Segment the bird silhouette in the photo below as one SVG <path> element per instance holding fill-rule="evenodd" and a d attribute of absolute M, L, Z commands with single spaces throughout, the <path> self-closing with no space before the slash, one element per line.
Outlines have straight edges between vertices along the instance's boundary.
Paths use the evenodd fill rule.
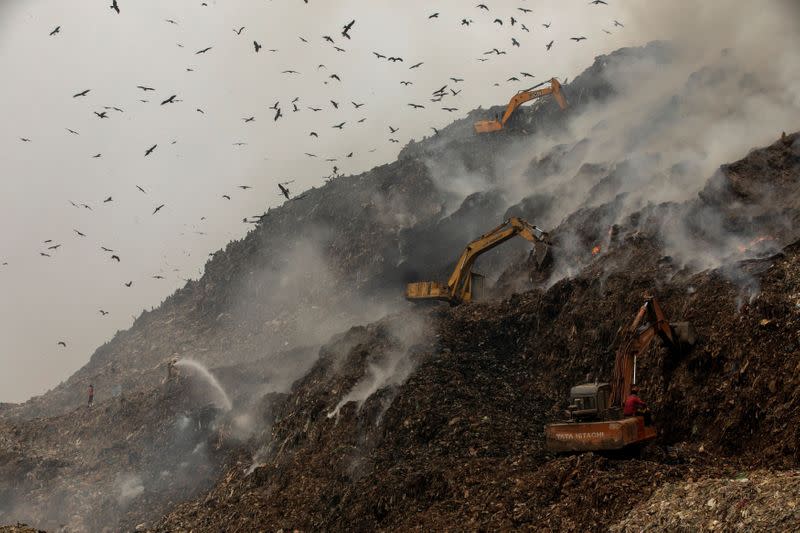
<path fill-rule="evenodd" d="M 231 200 L 231 197 L 228 195 L 224 194 L 223 196 L 222 194 L 222 197 L 228 200 Z"/>
<path fill-rule="evenodd" d="M 281 117 L 283 116 L 280 108 L 278 108 L 274 117 L 274 121 L 276 121 Z"/>
<path fill-rule="evenodd" d="M 205 48 L 200 50 L 195 53 L 195 55 L 204 54 L 211 50 L 214 47 L 207 47 Z"/>
<path fill-rule="evenodd" d="M 553 45 L 554 41 L 551 40 L 546 46 L 546 49 L 549 51 Z"/>
<path fill-rule="evenodd" d="M 112 5 L 108 7 L 113 10 L 116 11 L 117 14 L 120 14 L 120 11 L 117 0 L 112 0 Z"/>
<path fill-rule="evenodd" d="M 178 96 L 176 95 L 171 95 L 170 97 L 163 101 L 162 101 L 160 105 L 164 105 L 170 103 L 175 103 L 175 98 Z"/>
<path fill-rule="evenodd" d="M 285 74 L 301 74 L 297 71 L 293 70 L 285 70 L 281 72 Z"/>
<path fill-rule="evenodd" d="M 50 257 L 52 256 L 44 252 L 40 252 L 40 255 L 46 257 Z"/>
<path fill-rule="evenodd" d="M 79 236 L 82 237 L 86 237 L 86 234 L 83 233 L 75 229 L 72 230 Z"/>
<path fill-rule="evenodd" d="M 351 103 L 354 107 L 356 110 L 366 104 L 363 103 L 359 104 L 351 101 Z"/>
<path fill-rule="evenodd" d="M 60 31 L 60 26 L 56 26 L 54 30 L 51 31 L 49 35 L 52 36 L 53 36 L 59 33 Z"/>
<path fill-rule="evenodd" d="M 475 7 L 489 11 L 489 7 L 484 4 L 479 4 Z"/>
<path fill-rule="evenodd" d="M 171 24 L 176 25 L 178 24 L 175 20 L 171 19 L 165 19 L 165 21 Z"/>
<path fill-rule="evenodd" d="M 579 36 L 581 37 L 571 37 L 570 39 L 576 42 L 580 42 L 580 41 L 588 39 L 584 36 Z"/>
<path fill-rule="evenodd" d="M 154 91 L 155 89 L 150 87 L 139 85 L 137 87 L 145 92 L 150 91 Z"/>
<path fill-rule="evenodd" d="M 614 22 L 614 26 L 617 27 L 624 27 L 624 25 L 615 19 Z"/>
<path fill-rule="evenodd" d="M 278 186 L 281 192 L 281 194 L 283 194 L 287 200 L 290 199 L 290 192 L 288 188 L 283 185 L 285 184 L 279 183 L 278 182 Z"/>
<path fill-rule="evenodd" d="M 352 20 L 344 26 L 341 35 L 349 39 L 351 38 L 349 34 L 350 29 L 352 28 L 356 20 Z"/>
<path fill-rule="evenodd" d="M 154 279 L 166 279 L 163 276 L 159 275 L 155 275 L 151 277 Z"/>
<path fill-rule="evenodd" d="M 448 78 L 455 83 L 462 82 L 465 80 L 463 78 L 459 78 L 451 77 L 452 78 Z"/>
<path fill-rule="evenodd" d="M 518 47 L 520 47 L 520 43 L 514 38 L 512 36 L 512 45 Z"/>
<path fill-rule="evenodd" d="M 458 109 L 459 108 L 443 107 L 442 109 L 449 112 L 457 111 Z"/>
<path fill-rule="evenodd" d="M 532 10 L 527 8 L 518 7 L 517 9 L 522 12 L 524 13 L 528 13 L 532 12 Z"/>
<path fill-rule="evenodd" d="M 89 93 L 91 89 L 88 89 L 81 92 L 77 93 L 73 95 L 73 98 L 85 96 Z"/>
<path fill-rule="evenodd" d="M 241 35 L 242 31 L 246 28 L 243 26 L 238 29 L 238 30 L 234 28 L 233 30 L 237 35 Z"/>
<path fill-rule="evenodd" d="M 409 67 L 409 69 L 412 69 L 417 68 L 425 63 L 421 62 L 420 62 L 416 64 Z"/>
<path fill-rule="evenodd" d="M 105 316 L 109 314 L 110 313 L 102 309 L 100 309 L 99 312 L 102 316 Z"/>
<path fill-rule="evenodd" d="M 521 72 L 519 73 L 525 77 L 531 77 L 531 78 L 535 77 L 535 76 L 529 73 L 525 72 Z"/>
<path fill-rule="evenodd" d="M 403 85 L 407 86 L 409 85 L 413 85 L 413 82 L 409 81 L 401 81 L 400 83 Z"/>
<path fill-rule="evenodd" d="M 438 18 L 439 17 L 439 13 L 437 12 L 428 16 L 428 19 Z"/>
<path fill-rule="evenodd" d="M 22 137 L 19 139 L 23 142 L 31 142 L 31 139 Z"/>
<path fill-rule="evenodd" d="M 106 198 L 103 202 L 103 203 L 107 203 L 113 201 L 112 196 L 110 196 Z"/>
<path fill-rule="evenodd" d="M 606 1 L 602 0 L 593 0 L 589 3 L 592 4 L 597 5 L 601 4 L 608 5 Z"/>
<path fill-rule="evenodd" d="M 503 25 L 503 21 L 501 19 L 497 18 L 498 19 L 494 19 L 493 23 L 497 23 L 502 26 Z"/>
<path fill-rule="evenodd" d="M 335 79 L 341 82 L 341 81 L 340 77 L 336 74 L 335 73 L 331 75 L 330 74 L 329 78 L 334 79 Z"/>
<path fill-rule="evenodd" d="M 339 103 L 333 100 L 330 100 L 330 102 L 336 110 L 337 108 L 338 110 Z"/>
<path fill-rule="evenodd" d="M 252 116 L 248 118 L 243 118 L 243 120 L 245 123 L 252 122 L 256 119 L 254 118 L 256 117 Z"/>
<path fill-rule="evenodd" d="M 118 262 L 122 261 L 118 255 L 112 255 L 111 258 L 112 260 L 116 260 Z"/>
<path fill-rule="evenodd" d="M 334 41 L 331 37 L 326 35 L 327 36 L 323 36 L 323 38 L 324 40 L 329 42 L 333 44 L 334 42 Z"/>
<path fill-rule="evenodd" d="M 333 124 L 332 128 L 340 129 L 341 130 L 346 123 L 347 122 L 341 122 L 340 124 L 334 125 Z"/>
<path fill-rule="evenodd" d="M 106 247 L 105 246 L 101 246 L 100 249 L 106 252 L 110 252 L 108 253 L 114 252 L 114 250 Z"/>
<path fill-rule="evenodd" d="M 141 186 L 137 185 L 136 184 L 136 188 L 142 192 L 142 193 L 146 194 L 146 192 Z"/>
<path fill-rule="evenodd" d="M 255 50 L 255 51 L 257 54 L 262 47 L 258 42 L 254 40 L 253 43 Z"/>
<path fill-rule="evenodd" d="M 130 281 L 123 284 L 127 287 L 131 287 L 132 283 L 132 281 Z"/>
<path fill-rule="evenodd" d="M 145 157 L 148 156 L 156 149 L 157 145 L 158 144 L 154 144 L 153 146 L 147 149 L 145 153 Z"/>
<path fill-rule="evenodd" d="M 377 57 L 375 58 L 382 59 L 380 58 L 385 58 L 388 57 L 384 55 L 373 51 L 372 53 Z"/>
<path fill-rule="evenodd" d="M 450 93 L 451 92 L 453 96 L 456 96 L 462 92 L 462 90 L 457 91 L 453 89 L 450 89 Z"/>
<path fill-rule="evenodd" d="M 395 128 L 390 125 L 389 124 L 389 129 L 392 134 L 398 131 L 399 129 L 400 128 Z"/>
<path fill-rule="evenodd" d="M 64 341 L 60 341 L 56 344 L 63 347 L 66 347 L 67 346 L 65 342 Z"/>
<path fill-rule="evenodd" d="M 244 185 L 240 185 L 237 187 L 243 190 L 247 190 L 253 188 L 250 186 Z"/>
<path fill-rule="evenodd" d="M 161 210 L 165 205 L 166 204 L 162 204 L 158 206 L 157 206 L 154 210 L 152 214 L 155 214 Z"/>
<path fill-rule="evenodd" d="M 552 23 L 551 22 L 549 23 L 545 23 L 541 25 L 547 29 L 549 29 Z"/>
<path fill-rule="evenodd" d="M 410 106 L 415 109 L 425 108 L 424 107 L 424 106 L 419 104 L 409 103 L 408 106 Z"/>

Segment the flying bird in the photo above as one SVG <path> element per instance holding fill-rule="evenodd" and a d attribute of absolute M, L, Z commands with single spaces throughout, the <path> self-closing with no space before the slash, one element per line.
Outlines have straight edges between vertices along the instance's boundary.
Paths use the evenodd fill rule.
<path fill-rule="evenodd" d="M 518 7 L 517 9 L 522 12 L 524 13 L 528 13 L 532 12 L 532 10 L 527 8 Z"/>
<path fill-rule="evenodd" d="M 351 101 L 351 104 L 355 107 L 353 108 L 357 109 L 365 105 L 364 103 L 358 104 L 354 102 Z"/>
<path fill-rule="evenodd" d="M 549 29 L 552 23 L 551 22 L 549 23 L 545 23 L 541 25 L 547 29 Z"/>
<path fill-rule="evenodd" d="M 274 121 L 276 121 L 281 117 L 283 116 L 280 108 L 278 108 L 274 117 Z"/>
<path fill-rule="evenodd" d="M 514 38 L 512 36 L 512 45 L 518 47 L 520 47 L 520 43 Z"/>
<path fill-rule="evenodd" d="M 77 235 L 81 237 L 85 237 L 87 235 L 75 229 L 72 230 L 77 234 Z"/>
<path fill-rule="evenodd" d="M 531 77 L 531 78 L 535 77 L 535 76 L 529 73 L 525 72 L 521 72 L 519 73 L 525 77 Z"/>
<path fill-rule="evenodd" d="M 102 316 L 105 316 L 110 313 L 102 309 L 100 309 L 99 312 Z"/>
<path fill-rule="evenodd" d="M 67 346 L 65 342 L 64 341 L 60 341 L 56 344 L 63 347 L 66 347 Z"/>
<path fill-rule="evenodd" d="M 503 25 L 503 21 L 500 19 L 498 18 L 494 20 L 493 23 L 497 23 L 502 26 Z"/>
<path fill-rule="evenodd" d="M 253 42 L 256 54 L 257 54 L 262 47 L 258 42 L 254 40 Z"/>
<path fill-rule="evenodd" d="M 236 35 L 241 35 L 242 31 L 246 28 L 243 26 L 238 29 L 238 30 L 234 28 L 233 31 L 238 34 Z"/>
<path fill-rule="evenodd" d="M 212 48 L 213 47 L 209 47 L 205 48 L 196 52 L 195 55 L 203 54 L 211 50 Z"/>
<path fill-rule="evenodd" d="M 331 103 L 335 109 L 338 109 L 338 102 L 331 100 L 330 101 Z"/>
<path fill-rule="evenodd" d="M 152 214 L 155 214 L 161 210 L 165 205 L 166 204 L 162 204 L 158 206 L 157 206 L 154 210 Z"/>
<path fill-rule="evenodd" d="M 443 107 L 442 109 L 449 112 L 457 111 L 459 109 L 457 108 Z"/>
<path fill-rule="evenodd" d="M 285 184 L 279 183 L 278 182 L 278 186 L 281 192 L 281 194 L 283 194 L 287 200 L 290 199 L 290 192 L 288 188 L 283 185 Z"/>
<path fill-rule="evenodd" d="M 112 255 L 111 258 L 113 260 L 117 260 L 115 261 L 119 262 L 121 261 L 119 256 L 115 255 Z"/>
<path fill-rule="evenodd" d="M 379 58 L 384 58 L 388 57 L 384 55 L 373 51 L 372 53 L 377 57 L 375 58 L 381 59 Z"/>
<path fill-rule="evenodd" d="M 394 128 L 390 125 L 389 124 L 389 129 L 392 134 L 398 131 L 400 129 L 398 128 Z"/>
<path fill-rule="evenodd" d="M 403 85 L 407 86 L 409 85 L 413 85 L 413 82 L 409 81 L 401 81 L 400 83 Z"/>
<path fill-rule="evenodd" d="M 484 4 L 479 4 L 475 7 L 489 11 L 489 7 Z"/>
<path fill-rule="evenodd" d="M 335 79 L 341 82 L 341 81 L 340 77 L 336 74 L 335 73 L 331 75 L 330 74 L 329 78 L 334 79 Z"/>
<path fill-rule="evenodd" d="M 160 105 L 164 105 L 170 103 L 175 103 L 175 98 L 178 96 L 176 95 L 171 95 L 170 97 L 163 101 L 162 101 Z"/>
<path fill-rule="evenodd" d="M 155 275 L 151 277 L 154 279 L 166 279 L 163 276 L 159 275 Z"/>
<path fill-rule="evenodd" d="M 136 184 L 137 189 L 141 191 L 142 193 L 146 194 L 146 192 L 141 186 L 137 185 Z"/>
<path fill-rule="evenodd" d="M 175 20 L 171 19 L 165 19 L 165 21 L 171 24 L 176 25 L 178 24 Z"/>
<path fill-rule="evenodd" d="M 439 14 L 440 13 L 436 12 L 428 16 L 428 19 L 438 18 Z"/>
<path fill-rule="evenodd" d="M 89 93 L 91 89 L 88 89 L 73 95 L 73 98 L 85 96 Z"/>
<path fill-rule="evenodd" d="M 127 287 L 131 287 L 132 283 L 132 281 L 130 281 L 123 284 Z"/>
<path fill-rule="evenodd" d="M 94 112 L 95 115 L 102 119 L 108 118 L 107 113 L 108 112 L 104 111 L 99 113 L 98 112 Z"/>
<path fill-rule="evenodd" d="M 409 103 L 408 106 L 410 106 L 415 109 L 424 108 L 424 106 L 419 104 Z"/>
<path fill-rule="evenodd" d="M 254 118 L 256 117 L 252 116 L 248 118 L 243 118 L 243 120 L 245 123 L 252 122 L 256 119 Z"/>
<path fill-rule="evenodd" d="M 420 62 L 416 64 L 409 67 L 409 69 L 413 69 L 418 67 L 424 64 L 422 63 L 424 62 Z"/>
<path fill-rule="evenodd" d="M 616 20 L 614 20 L 614 26 L 617 27 L 624 27 L 624 25 L 618 21 Z"/>
<path fill-rule="evenodd" d="M 51 31 L 49 35 L 52 36 L 53 36 L 59 33 L 60 29 L 60 26 L 56 26 L 54 30 Z"/>
<path fill-rule="evenodd" d="M 46 257 L 50 257 L 52 256 L 44 252 L 40 252 L 40 255 Z"/>
<path fill-rule="evenodd" d="M 145 157 L 148 156 L 156 149 L 157 145 L 158 144 L 156 144 L 151 147 L 147 149 L 145 153 Z"/>
<path fill-rule="evenodd" d="M 231 197 L 228 195 L 224 194 L 223 196 L 222 194 L 222 197 L 228 200 L 231 200 Z"/>
<path fill-rule="evenodd" d="M 293 70 L 285 70 L 281 72 L 285 74 L 301 74 L 297 71 Z"/>
<path fill-rule="evenodd" d="M 350 29 L 352 28 L 355 22 L 355 20 L 351 20 L 349 23 L 344 26 L 341 35 L 349 39 L 351 38 L 349 34 Z"/>
<path fill-rule="evenodd" d="M 23 142 L 31 142 L 31 139 L 27 138 L 21 138 L 19 139 Z"/>
<path fill-rule="evenodd" d="M 579 36 L 581 37 L 571 37 L 570 39 L 576 42 L 580 42 L 580 41 L 588 39 L 584 36 Z"/>
<path fill-rule="evenodd" d="M 113 10 L 116 11 L 117 14 L 120 14 L 120 11 L 117 0 L 112 0 L 112 5 L 108 7 Z"/>
<path fill-rule="evenodd" d="M 597 5 L 601 4 L 608 5 L 606 1 L 602 0 L 593 0 L 590 2 L 590 6 L 592 4 Z"/>
<path fill-rule="evenodd" d="M 341 130 L 346 123 L 347 122 L 342 122 L 342 123 L 335 125 L 332 126 L 332 128 L 340 129 Z"/>
<path fill-rule="evenodd" d="M 110 196 L 106 198 L 103 202 L 103 203 L 107 203 L 113 201 L 112 196 Z"/>
<path fill-rule="evenodd" d="M 553 45 L 554 41 L 552 40 L 546 45 L 546 49 L 549 51 Z"/>

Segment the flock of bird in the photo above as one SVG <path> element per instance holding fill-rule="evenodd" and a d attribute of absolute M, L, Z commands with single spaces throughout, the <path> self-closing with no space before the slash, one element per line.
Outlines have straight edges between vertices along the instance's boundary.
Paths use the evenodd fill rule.
<path fill-rule="evenodd" d="M 532 33 L 533 10 L 526 7 L 518 7 L 514 16 L 497 18 L 489 5 L 481 3 L 474 6 L 471 16 L 452 17 L 453 24 L 468 28 L 475 24 L 489 24 L 515 32 L 504 37 L 511 49 L 529 45 L 522 35 Z M 325 105 L 304 105 L 297 96 L 283 104 L 278 100 L 267 108 L 273 122 L 284 120 L 302 111 L 319 113 L 329 109 L 334 112 L 344 106 L 358 113 L 367 102 L 341 102 L 325 96 Z M 450 76 L 442 80 L 442 86 L 431 92 L 427 101 L 407 102 L 407 108 L 415 111 L 437 107 L 448 113 L 457 112 L 459 107 L 444 103 L 459 97 L 465 79 L 458 76 Z M 359 26 L 355 18 L 341 24 L 341 31 L 337 36 L 323 35 L 318 37 L 320 45 L 332 47 L 336 52 L 348 54 L 345 44 L 357 43 Z M 402 56 L 372 50 L 371 54 L 376 61 L 384 61 L 400 66 L 408 64 L 398 82 L 406 88 L 415 84 L 413 73 L 424 67 L 425 61 L 408 61 Z M 546 37 L 553 24 L 547 20 L 536 24 L 543 36 L 539 49 L 548 52 L 557 44 L 555 40 Z M 109 120 L 117 113 L 125 113 L 119 106 L 99 106 L 93 113 L 100 120 Z M 50 258 L 66 244 L 47 239 L 39 255 Z M 293 196 L 289 187 L 293 180 L 276 183 L 278 193 L 287 200 L 302 199 L 305 195 Z M 166 92 L 154 101 L 162 107 L 182 103 L 179 95 Z M 508 51 L 500 47 L 494 47 L 475 59 L 481 62 L 489 61 L 494 56 L 506 55 Z M 149 103 L 148 94 L 160 94 L 158 89 L 145 84 L 135 86 L 141 93 L 140 103 Z M 350 123 L 360 124 L 366 122 L 367 116 L 356 119 L 339 121 L 331 124 L 331 129 L 341 131 Z M 117 16 L 124 16 L 126 3 L 121 0 L 111 0 L 110 10 Z M 100 250 L 107 254 L 110 261 L 120 263 L 123 257 L 112 248 L 100 245 Z M 441 23 L 446 18 L 440 11 L 421 15 L 431 23 Z M 263 49 L 275 54 L 279 51 L 273 48 L 265 49 L 257 39 L 252 39 L 252 54 L 261 54 Z M 159 144 L 142 147 L 142 157 L 157 157 Z M 535 75 L 523 71 L 509 77 L 505 83 L 519 82 Z M 74 99 L 93 99 L 92 88 L 87 88 L 73 94 Z M 168 206 L 162 202 L 155 201 L 150 216 L 158 216 Z M 400 129 L 388 123 L 388 142 L 399 143 L 395 135 Z M 324 84 L 343 82 L 340 74 L 332 72 L 325 78 Z M 231 29 L 238 39 L 247 34 L 247 25 Z M 214 45 L 195 50 L 194 55 L 213 54 Z M 244 126 L 255 122 L 259 118 L 257 114 L 240 118 Z M 67 200 L 74 208 L 92 210 L 92 205 Z M 263 220 L 264 214 L 244 218 L 243 222 L 253 224 Z M 303 76 L 299 70 L 286 69 L 279 73 L 286 76 Z M 323 177 L 328 181 L 339 176 L 339 167 L 334 164 L 330 175 Z M 62 32 L 62 26 L 57 26 L 48 33 L 51 38 L 57 38 Z M 314 40 L 299 35 L 300 46 L 312 45 Z M 87 238 L 87 232 L 73 228 L 74 238 Z M 151 196 L 156 191 L 149 191 L 137 184 L 138 194 Z M 588 39 L 583 34 L 569 38 L 576 44 Z M 608 5 L 605 0 L 591 0 L 590 6 Z M 314 70 L 329 72 L 327 65 L 319 63 Z M 121 280 L 122 285 L 128 288 L 133 287 L 133 280 Z M 322 131 L 312 131 L 307 136 L 318 139 Z M 338 163 L 339 157 L 327 157 L 325 162 Z M 253 189 L 251 185 L 239 185 L 239 190 L 246 191 Z M 312 158 L 319 157 L 316 153 L 305 151 L 304 156 Z M 625 27 L 620 21 L 613 20 L 613 28 Z M 65 128 L 70 135 L 81 135 L 77 130 Z M 107 204 L 115 201 L 111 195 L 101 202 Z M 30 137 L 20 137 L 21 142 L 35 142 Z M 165 19 L 168 24 L 179 25 L 180 21 Z M 349 151 L 343 158 L 352 158 L 355 151 Z M 153 279 L 166 279 L 162 274 L 154 274 Z M 109 315 L 105 309 L 99 309 L 98 313 L 103 316 Z M 221 200 L 231 200 L 230 194 L 223 194 Z M 246 146 L 245 142 L 233 142 L 233 146 Z M 66 348 L 66 341 L 58 340 L 58 345 Z M 101 158 L 103 153 L 95 153 L 91 158 Z M 198 106 L 196 112 L 205 115 L 205 111 Z M 435 136 L 440 132 L 437 128 L 431 127 Z M 200 6 L 209 7 L 205 1 Z"/>

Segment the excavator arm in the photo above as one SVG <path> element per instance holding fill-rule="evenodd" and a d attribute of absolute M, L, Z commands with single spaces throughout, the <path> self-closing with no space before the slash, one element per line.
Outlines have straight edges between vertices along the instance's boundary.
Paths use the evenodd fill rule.
<path fill-rule="evenodd" d="M 534 244 L 538 263 L 541 263 L 546 255 L 550 242 L 548 234 L 536 226 L 516 217 L 512 217 L 467 245 L 458 260 L 452 274 L 449 278 L 446 285 L 436 282 L 417 282 L 408 284 L 405 297 L 410 300 L 428 300 L 432 299 L 447 301 L 454 305 L 466 301 L 470 301 L 473 296 L 473 279 L 475 275 L 471 269 L 478 257 L 510 239 L 519 235 Z"/>
<path fill-rule="evenodd" d="M 562 91 L 560 82 L 553 77 L 549 82 L 551 86 L 540 89 L 534 89 L 546 82 L 519 92 L 512 97 L 507 106 L 502 118 L 499 120 L 482 121 L 476 122 L 474 126 L 477 133 L 486 133 L 503 129 L 515 110 L 525 103 L 531 100 L 552 94 L 562 111 L 567 108 L 568 104 Z"/>
<path fill-rule="evenodd" d="M 680 323 L 670 324 L 656 299 L 650 296 L 645 296 L 645 302 L 639 310 L 634 320 L 624 331 L 622 341 L 616 354 L 614 371 L 611 383 L 611 405 L 621 407 L 629 394 L 635 379 L 635 369 L 637 360 L 640 355 L 646 352 L 654 338 L 658 336 L 669 349 L 676 352 L 680 352 L 682 346 L 694 344 L 694 332 L 688 323 Z"/>

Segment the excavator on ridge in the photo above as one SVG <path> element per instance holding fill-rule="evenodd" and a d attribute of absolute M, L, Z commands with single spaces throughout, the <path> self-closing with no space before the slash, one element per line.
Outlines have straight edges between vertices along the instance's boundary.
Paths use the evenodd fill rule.
<path fill-rule="evenodd" d="M 406 290 L 406 298 L 411 301 L 434 300 L 444 301 L 454 305 L 479 299 L 483 292 L 484 276 L 471 271 L 472 266 L 480 255 L 516 236 L 522 237 L 534 244 L 534 253 L 538 264 L 542 265 L 548 255 L 551 242 L 548 234 L 536 226 L 516 217 L 511 217 L 498 226 L 471 242 L 466 246 L 446 284 L 434 281 L 408 283 Z"/>
<path fill-rule="evenodd" d="M 657 433 L 652 423 L 648 423 L 645 416 L 623 416 L 622 407 L 636 381 L 636 367 L 638 358 L 645 353 L 656 336 L 674 353 L 680 353 L 694 345 L 696 333 L 689 322 L 670 323 L 654 297 L 645 294 L 645 300 L 632 323 L 624 330 L 621 343 L 616 353 L 614 370 L 611 383 L 585 383 L 572 387 L 570 393 L 570 404 L 567 410 L 568 421 L 548 424 L 545 428 L 546 448 L 552 452 L 573 452 L 617 450 L 655 439 Z"/>
<path fill-rule="evenodd" d="M 509 102 L 501 119 L 477 121 L 474 125 L 475 133 L 487 133 L 502 130 L 516 109 L 524 103 L 537 98 L 552 94 L 562 111 L 568 107 L 568 103 L 562 91 L 562 85 L 555 77 L 550 80 L 521 91 L 514 95 Z M 550 83 L 550 86 L 540 89 L 535 89 L 546 83 Z"/>

